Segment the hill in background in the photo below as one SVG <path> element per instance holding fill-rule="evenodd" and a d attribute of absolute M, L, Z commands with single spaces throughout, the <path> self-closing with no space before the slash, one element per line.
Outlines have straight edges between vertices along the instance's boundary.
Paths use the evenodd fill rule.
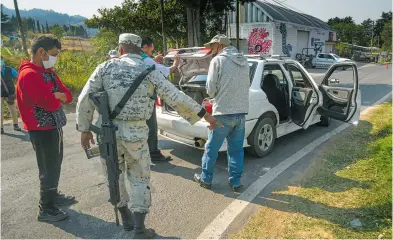
<path fill-rule="evenodd" d="M 86 26 L 83 22 L 88 18 L 78 15 L 70 16 L 70 15 L 63 13 L 56 12 L 52 10 L 37 9 L 25 10 L 20 10 L 20 14 L 22 18 L 31 18 L 36 21 L 38 20 L 41 24 L 45 24 L 47 22 L 50 27 L 56 24 L 62 26 L 64 25 L 69 26 L 69 25 L 78 26 L 82 25 L 86 30 L 89 36 L 94 36 L 98 33 L 98 29 L 91 29 Z M 15 10 L 8 8 L 2 4 L 2 10 L 4 14 L 11 16 L 15 16 Z"/>

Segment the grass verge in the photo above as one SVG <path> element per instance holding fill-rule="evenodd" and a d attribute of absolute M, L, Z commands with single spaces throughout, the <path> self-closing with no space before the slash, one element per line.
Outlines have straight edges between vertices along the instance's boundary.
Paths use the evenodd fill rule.
<path fill-rule="evenodd" d="M 250 238 L 254 239 L 267 238 L 303 238 L 374 239 L 378 238 L 392 239 L 392 103 L 387 103 L 377 108 L 363 118 L 356 128 L 351 127 L 329 141 L 302 178 L 297 180 L 284 191 L 277 190 L 270 195 L 258 213 L 250 219 L 245 228 L 231 238 Z M 356 227 L 350 223 L 354 220 L 359 220 L 362 225 Z"/>

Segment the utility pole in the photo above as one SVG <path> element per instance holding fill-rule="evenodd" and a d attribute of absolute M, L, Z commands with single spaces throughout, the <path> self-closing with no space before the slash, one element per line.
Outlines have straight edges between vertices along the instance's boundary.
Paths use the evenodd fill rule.
<path fill-rule="evenodd" d="M 26 56 L 28 56 L 28 52 L 26 43 L 26 39 L 25 38 L 23 26 L 21 18 L 19 11 L 17 0 L 14 0 L 14 4 L 16 15 L 18 22 L 18 26 L 19 24 L 20 31 L 22 42 L 23 49 Z"/>
<path fill-rule="evenodd" d="M 164 27 L 164 0 L 159 1 L 161 2 L 161 14 L 162 28 L 163 44 L 163 55 L 165 56 L 167 53 L 167 48 L 165 32 Z"/>
<path fill-rule="evenodd" d="M 238 50 L 240 51 L 240 46 L 239 33 L 240 17 L 240 0 L 237 0 L 236 5 L 236 45 Z"/>

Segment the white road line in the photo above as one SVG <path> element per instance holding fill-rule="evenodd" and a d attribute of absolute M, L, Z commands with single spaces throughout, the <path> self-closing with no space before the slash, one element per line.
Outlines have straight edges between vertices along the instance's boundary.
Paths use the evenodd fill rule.
<path fill-rule="evenodd" d="M 306 146 L 305 147 L 286 159 L 255 181 L 235 200 L 214 219 L 197 238 L 200 239 L 220 239 L 228 227 L 233 221 L 245 208 L 267 185 L 290 166 L 311 152 L 317 147 L 329 139 L 350 126 L 350 124 L 346 123 L 319 138 Z M 367 114 L 371 109 L 387 100 L 391 97 L 392 93 L 389 93 L 371 106 L 361 112 L 361 116 Z"/>

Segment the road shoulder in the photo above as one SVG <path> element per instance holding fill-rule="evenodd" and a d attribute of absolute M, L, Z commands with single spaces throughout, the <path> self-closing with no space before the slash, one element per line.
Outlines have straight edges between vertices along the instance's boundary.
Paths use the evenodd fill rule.
<path fill-rule="evenodd" d="M 391 104 L 386 104 L 374 109 L 363 115 L 362 120 L 356 128 L 349 128 L 333 138 L 314 156 L 310 167 L 301 174 L 296 172 L 295 176 L 285 188 L 278 188 L 258 203 L 262 206 L 256 215 L 252 217 L 243 230 L 231 237 L 236 238 L 370 238 L 374 239 L 380 237 L 391 239 L 391 187 L 391 157 L 391 129 L 392 117 Z"/>

